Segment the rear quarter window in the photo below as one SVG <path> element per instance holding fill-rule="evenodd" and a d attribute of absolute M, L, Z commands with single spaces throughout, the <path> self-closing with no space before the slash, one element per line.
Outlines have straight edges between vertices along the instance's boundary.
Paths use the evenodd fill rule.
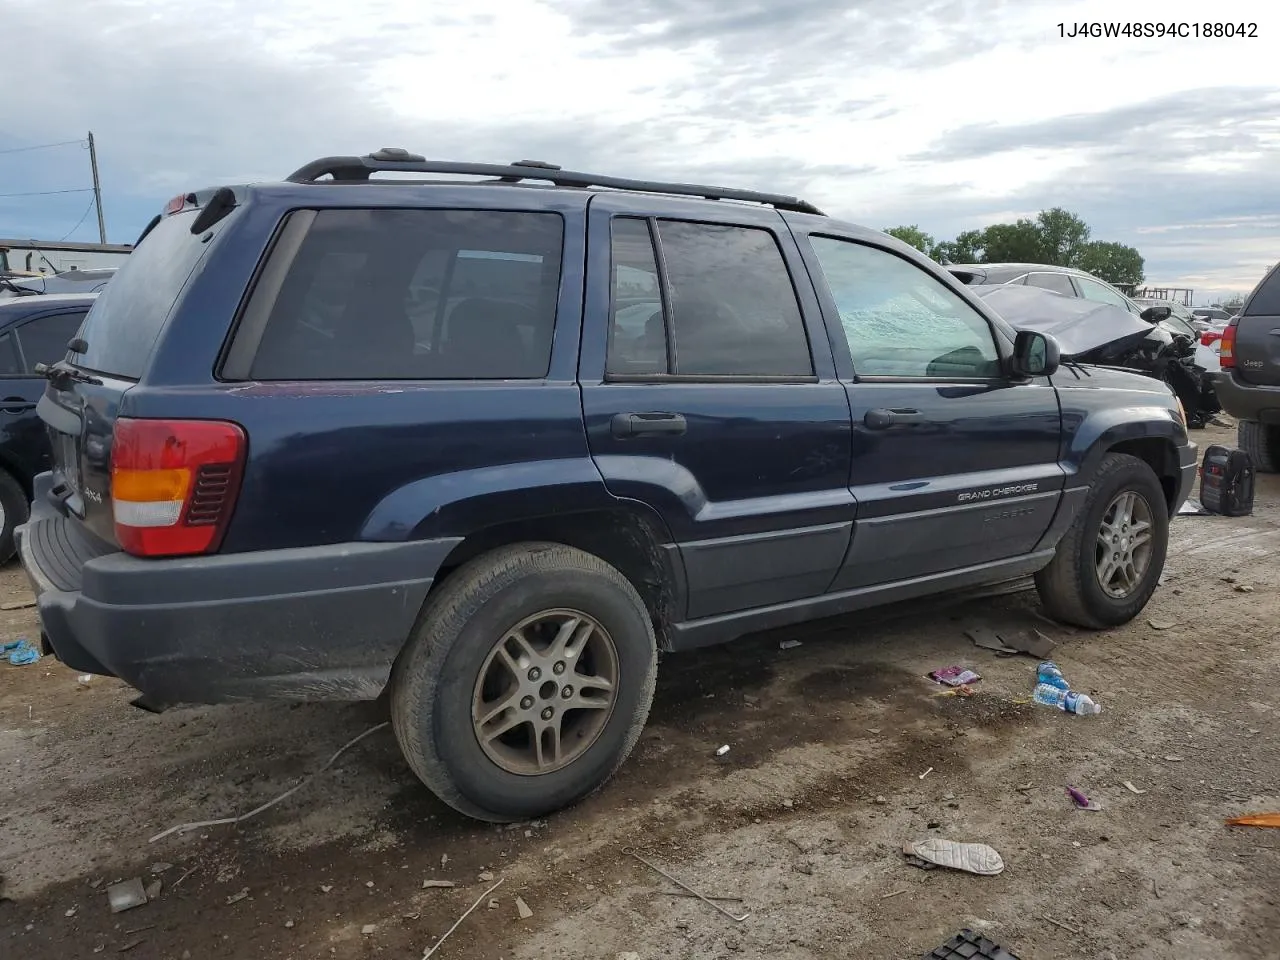
<path fill-rule="evenodd" d="M 190 233 L 190 225 L 196 214 L 195 210 L 164 217 L 127 258 L 90 309 L 79 334 L 89 346 L 75 361 L 82 368 L 128 379 L 140 379 L 158 338 L 180 294 L 209 245 Z"/>
<path fill-rule="evenodd" d="M 1275 316 L 1280 315 L 1280 264 L 1271 270 L 1261 282 L 1250 298 L 1242 312 L 1243 316 Z"/>
<path fill-rule="evenodd" d="M 277 287 L 261 294 L 272 302 L 251 301 L 224 370 L 227 379 L 278 380 L 483 379 L 538 379 L 548 373 L 559 289 L 564 225 L 559 213 L 456 210 L 318 210 Z M 242 356 L 250 356 L 247 370 L 240 369 Z"/>

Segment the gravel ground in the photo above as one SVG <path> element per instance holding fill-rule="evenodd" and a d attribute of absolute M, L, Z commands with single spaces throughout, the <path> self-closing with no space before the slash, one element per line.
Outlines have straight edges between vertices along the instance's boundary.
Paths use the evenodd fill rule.
<path fill-rule="evenodd" d="M 415 782 L 385 729 L 364 740 L 306 788 L 253 820 L 148 841 L 172 824 L 236 815 L 297 784 L 353 736 L 385 719 L 376 705 L 253 705 L 144 713 L 129 706 L 131 693 L 118 681 L 95 677 L 86 686 L 54 660 L 0 670 L 0 955 L 49 960 L 128 952 L 130 958 L 419 958 L 492 883 L 504 882 L 433 956 L 439 959 L 920 957 L 965 926 L 983 932 L 1026 960 L 1061 958 L 1270 958 L 1280 957 L 1280 831 L 1225 827 L 1226 816 L 1280 809 L 1280 753 L 1275 678 L 1280 675 L 1280 477 L 1264 477 L 1253 518 L 1182 518 L 1175 521 L 1166 582 L 1136 623 L 1105 633 L 1077 632 L 1038 620 L 1034 594 L 1017 592 L 831 620 L 664 661 L 650 726 L 619 778 L 586 803 L 547 820 L 498 830 L 459 818 Z M 981 624 L 998 630 L 1039 628 L 1062 644 L 1054 654 L 1070 681 L 1103 704 L 1101 716 L 1081 719 L 1027 704 L 1036 662 L 1026 657 L 1001 658 L 972 646 L 962 631 Z M 902 843 L 932 836 L 992 844 L 1007 863 L 997 878 L 912 868 L 901 855 Z M 134 876 L 162 881 L 155 901 L 117 916 L 108 911 L 105 885 Z M 628 854 L 633 845 L 642 856 L 749 917 L 736 923 L 696 900 L 668 895 L 677 888 Z M 954 663 L 982 673 L 975 697 L 939 697 L 924 673 Z M 30 608 L 0 612 L 0 636 L 38 635 Z M 30 599 L 22 572 L 13 564 L 0 571 L 0 602 Z M 1073 784 L 1102 805 L 1096 813 L 1073 810 L 1064 788 Z M 1200 445 L 1232 439 L 1216 428 L 1196 435 Z M 423 880 L 453 880 L 455 888 L 423 888 Z M 533 911 L 521 919 L 515 896 Z"/>

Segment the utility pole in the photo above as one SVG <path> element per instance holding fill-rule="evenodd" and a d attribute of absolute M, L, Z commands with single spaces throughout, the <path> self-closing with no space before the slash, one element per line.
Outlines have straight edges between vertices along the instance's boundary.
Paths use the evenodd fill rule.
<path fill-rule="evenodd" d="M 88 134 L 88 147 L 90 155 L 93 183 L 93 187 L 97 216 L 100 240 L 103 245 L 107 243 L 102 203 L 101 189 L 98 170 L 94 137 L 91 130 Z"/>

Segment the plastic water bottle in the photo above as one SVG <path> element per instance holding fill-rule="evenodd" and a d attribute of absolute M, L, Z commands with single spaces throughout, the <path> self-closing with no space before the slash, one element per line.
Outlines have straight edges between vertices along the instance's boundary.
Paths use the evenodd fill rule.
<path fill-rule="evenodd" d="M 1037 684 L 1047 684 L 1061 690 L 1068 690 L 1069 686 L 1058 666 L 1052 660 L 1039 663 L 1037 670 Z"/>
<path fill-rule="evenodd" d="M 1061 710 L 1079 715 L 1093 715 L 1101 712 L 1101 707 L 1097 704 L 1087 695 L 1059 688 L 1047 683 L 1039 683 L 1033 693 L 1033 700 L 1038 704 L 1057 707 Z"/>

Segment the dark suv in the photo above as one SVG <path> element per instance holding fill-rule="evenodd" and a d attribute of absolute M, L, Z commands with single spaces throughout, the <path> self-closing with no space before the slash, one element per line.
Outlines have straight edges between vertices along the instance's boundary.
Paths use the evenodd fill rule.
<path fill-rule="evenodd" d="M 1224 409 L 1238 419 L 1238 444 L 1252 456 L 1258 468 L 1266 472 L 1280 472 L 1280 264 L 1276 264 L 1261 280 L 1223 331 L 1220 346 L 1220 372 L 1214 385 Z"/>
<path fill-rule="evenodd" d="M 56 438 L 56 469 L 38 479 L 31 519 L 20 538 L 49 649 L 76 670 L 120 676 L 143 692 L 143 706 L 272 698 L 353 700 L 389 696 L 397 737 L 412 768 L 449 805 L 495 822 L 536 816 L 577 800 L 607 780 L 635 743 L 650 707 L 659 655 L 864 607 L 1033 574 L 1051 615 L 1092 629 L 1127 622 L 1145 606 L 1164 564 L 1169 519 L 1189 491 L 1197 462 L 1178 403 L 1164 384 L 1123 372 L 1060 365 L 1055 342 L 1033 331 L 1016 334 L 944 271 L 894 238 L 836 221 L 792 197 L 576 174 L 545 164 L 448 164 L 387 150 L 312 162 L 281 183 L 192 192 L 171 201 L 91 311 L 39 405 Z M 370 177 L 385 171 L 434 175 L 424 182 Z"/>

